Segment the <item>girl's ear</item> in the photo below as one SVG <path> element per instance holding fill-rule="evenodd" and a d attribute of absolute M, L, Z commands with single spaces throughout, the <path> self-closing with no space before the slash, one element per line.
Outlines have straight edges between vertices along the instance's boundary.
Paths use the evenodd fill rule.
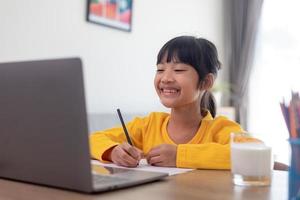
<path fill-rule="evenodd" d="M 204 90 L 208 90 L 212 88 L 214 83 L 215 77 L 212 73 L 208 73 L 205 77 L 203 81 L 202 80 L 201 89 Z"/>

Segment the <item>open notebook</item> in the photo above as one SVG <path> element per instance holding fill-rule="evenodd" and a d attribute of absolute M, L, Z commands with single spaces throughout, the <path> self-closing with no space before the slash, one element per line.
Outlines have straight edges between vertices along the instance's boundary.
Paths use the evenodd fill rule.
<path fill-rule="evenodd" d="M 155 172 L 166 173 L 170 176 L 172 175 L 179 174 L 187 172 L 194 170 L 195 169 L 182 168 L 164 167 L 162 167 L 152 166 L 147 163 L 146 159 L 142 159 L 139 164 L 136 168 L 131 168 L 129 169 L 140 171 Z M 100 169 L 99 168 L 98 166 L 111 167 L 124 168 L 128 169 L 125 167 L 119 166 L 112 163 L 103 163 L 96 160 L 92 160 L 92 168 L 94 172 L 96 172 Z"/>

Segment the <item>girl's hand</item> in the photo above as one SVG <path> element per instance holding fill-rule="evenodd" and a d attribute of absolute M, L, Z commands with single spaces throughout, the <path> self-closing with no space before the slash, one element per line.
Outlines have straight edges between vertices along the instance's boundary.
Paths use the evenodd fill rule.
<path fill-rule="evenodd" d="M 114 147 L 111 152 L 110 156 L 110 160 L 114 163 L 121 166 L 130 167 L 136 167 L 143 156 L 143 152 L 139 149 L 133 146 L 132 146 L 126 142 L 125 142 Z"/>
<path fill-rule="evenodd" d="M 162 144 L 155 147 L 150 150 L 146 157 L 148 163 L 155 166 L 174 167 L 176 167 L 177 146 L 177 145 L 166 144 Z"/>

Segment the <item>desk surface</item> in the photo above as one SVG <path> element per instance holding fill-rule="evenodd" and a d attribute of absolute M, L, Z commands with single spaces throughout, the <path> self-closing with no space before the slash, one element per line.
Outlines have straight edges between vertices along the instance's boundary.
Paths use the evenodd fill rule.
<path fill-rule="evenodd" d="M 34 185 L 6 180 L 0 179 L 0 200 L 25 199 L 31 200 L 38 199 L 48 199 L 63 200 L 67 199 L 78 200 L 89 200 L 102 199 L 111 200 L 120 199 L 124 200 L 135 199 L 145 200 L 149 199 L 154 200 L 175 200 L 183 199 L 187 200 L 200 199 L 204 199 L 208 200 L 213 199 L 219 200 L 234 199 L 238 200 L 259 199 L 261 200 L 266 199 L 274 200 L 279 199 L 287 199 L 288 184 L 288 173 L 281 171 L 274 171 L 273 176 L 272 185 L 269 187 L 248 187 L 236 186 L 232 184 L 230 171 L 208 170 L 195 170 L 195 171 L 168 177 L 163 180 L 138 186 L 114 191 L 91 195 L 57 189 Z"/>

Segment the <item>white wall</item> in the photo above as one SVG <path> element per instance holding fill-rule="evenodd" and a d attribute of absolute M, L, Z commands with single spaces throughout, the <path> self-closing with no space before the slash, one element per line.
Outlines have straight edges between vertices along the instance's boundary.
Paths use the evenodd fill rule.
<path fill-rule="evenodd" d="M 153 87 L 153 77 L 155 73 L 156 56 L 161 46 L 168 40 L 175 36 L 183 34 L 190 34 L 208 38 L 217 45 L 222 60 L 223 57 L 223 21 L 222 17 L 223 7 L 223 1 L 215 0 L 135 0 L 133 6 L 132 32 L 129 33 L 86 22 L 85 18 L 86 12 L 86 0 L 56 0 L 48 1 L 28 0 L 24 1 L 16 0 L 0 0 L 0 62 L 9 61 L 35 59 L 77 56 L 82 58 L 84 65 L 87 105 L 89 112 L 100 112 L 113 113 L 118 106 L 126 113 L 139 113 L 162 109 Z"/>

